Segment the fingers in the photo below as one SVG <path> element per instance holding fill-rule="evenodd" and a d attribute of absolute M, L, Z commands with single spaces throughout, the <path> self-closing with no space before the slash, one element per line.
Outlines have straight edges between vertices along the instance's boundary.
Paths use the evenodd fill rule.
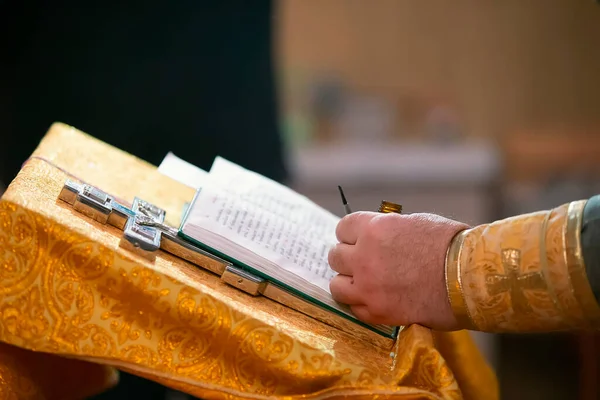
<path fill-rule="evenodd" d="M 350 305 L 350 308 L 355 317 L 360 321 L 372 324 L 400 325 L 404 325 L 404 323 L 394 320 L 394 316 L 388 314 L 382 315 L 377 314 L 373 313 L 372 308 L 368 305 L 360 304 L 355 305 Z"/>
<path fill-rule="evenodd" d="M 356 212 L 351 214 L 350 214 L 341 219 L 336 228 L 336 234 L 337 238 L 340 242 L 352 245 L 355 244 L 360 233 L 365 227 L 377 214 L 370 212 Z"/>
<path fill-rule="evenodd" d="M 355 247 L 344 243 L 339 243 L 329 251 L 328 258 L 329 267 L 340 274 L 350 276 L 354 275 L 353 271 L 356 263 L 355 254 Z"/>
<path fill-rule="evenodd" d="M 357 319 L 364 322 L 371 323 L 373 319 L 373 318 L 367 306 L 365 305 L 351 305 L 350 307 L 352 312 Z"/>
<path fill-rule="evenodd" d="M 354 284 L 354 280 L 352 277 L 343 275 L 336 275 L 330 282 L 330 289 L 333 299 L 338 302 L 343 304 L 350 305 L 354 305 L 362 303 L 360 294 L 356 288 Z"/>

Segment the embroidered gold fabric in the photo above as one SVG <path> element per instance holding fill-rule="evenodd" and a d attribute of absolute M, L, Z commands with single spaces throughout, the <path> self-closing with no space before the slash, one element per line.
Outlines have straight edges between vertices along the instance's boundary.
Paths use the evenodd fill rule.
<path fill-rule="evenodd" d="M 62 124 L 55 124 L 0 201 L 0 399 L 79 399 L 116 384 L 116 369 L 128 371 L 205 399 L 368 399 L 498 399 L 495 374 L 484 361 L 467 332 L 436 333 L 417 325 L 404 329 L 391 354 L 355 336 L 337 330 L 265 298 L 250 296 L 222 283 L 217 276 L 161 251 L 153 262 L 119 248 L 120 231 L 84 218 L 56 199 L 69 173 L 130 203 L 136 195 L 165 208 L 171 223 L 177 225 L 184 203 L 192 198 L 193 191 L 159 174 L 154 167 Z"/>
<path fill-rule="evenodd" d="M 600 320 L 600 310 L 588 282 L 581 250 L 580 235 L 583 210 L 586 201 L 576 201 L 550 210 L 527 214 L 479 226 L 461 233 L 455 237 L 449 249 L 446 268 L 449 297 L 457 318 L 463 327 L 492 332 L 514 332 L 547 331 L 597 327 Z"/>

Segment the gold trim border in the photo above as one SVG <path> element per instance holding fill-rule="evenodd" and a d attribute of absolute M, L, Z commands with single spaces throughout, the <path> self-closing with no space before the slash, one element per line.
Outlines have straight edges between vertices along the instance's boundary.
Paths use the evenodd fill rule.
<path fill-rule="evenodd" d="M 558 299 L 557 293 L 552 280 L 550 277 L 550 269 L 548 261 L 547 238 L 550 220 L 556 210 L 555 208 L 554 210 L 548 211 L 542 223 L 540 231 L 540 235 L 539 256 L 540 270 L 547 289 L 547 292 L 555 308 L 562 318 L 569 318 L 569 316 L 562 307 Z"/>
<path fill-rule="evenodd" d="M 460 260 L 464 242 L 468 234 L 471 230 L 467 229 L 458 233 L 452 240 L 446 254 L 445 270 L 445 274 L 448 298 L 455 317 L 459 324 L 461 329 L 475 330 L 476 327 L 472 319 L 463 296 L 461 273 L 461 264 Z"/>
<path fill-rule="evenodd" d="M 588 279 L 582 252 L 581 243 L 581 232 L 584 208 L 587 202 L 586 200 L 572 202 L 569 204 L 565 236 L 565 251 L 569 273 L 574 295 L 583 311 L 584 315 L 588 320 L 592 326 L 597 326 L 600 321 L 600 306 L 596 300 L 590 285 Z"/>

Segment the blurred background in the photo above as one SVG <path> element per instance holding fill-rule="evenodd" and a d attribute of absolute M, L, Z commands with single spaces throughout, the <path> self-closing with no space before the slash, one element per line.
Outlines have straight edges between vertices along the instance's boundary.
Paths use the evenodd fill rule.
<path fill-rule="evenodd" d="M 555 206 L 600 192 L 600 5 L 588 0 L 517 1 L 491 2 L 427 0 L 423 1 L 304 1 L 284 0 L 279 3 L 277 47 L 282 126 L 289 146 L 292 181 L 298 189 L 330 209 L 339 212 L 339 200 L 333 188 L 340 183 L 357 209 L 373 209 L 383 198 L 404 204 L 406 212 L 433 212 L 475 224 Z M 600 391 L 598 386 L 600 353 L 597 337 L 573 334 L 531 335 L 475 335 L 475 339 L 499 374 L 503 399 L 599 399 Z"/>
<path fill-rule="evenodd" d="M 2 125 L 0 147 L 2 180 L 6 186 L 54 120 L 65 122 L 158 165 L 167 150 L 207 170 L 216 153 L 287 184 L 335 213 L 341 213 L 336 185 L 342 185 L 354 209 L 375 209 L 383 198 L 403 204 L 405 212 L 432 212 L 474 224 L 550 207 L 600 193 L 600 5 L 591 0 L 548 0 L 491 2 L 427 0 L 420 1 L 294 0 L 243 2 L 182 2 L 172 19 L 166 6 L 150 17 L 153 1 L 125 9 L 57 1 L 60 6 L 34 8 L 0 0 L 5 56 L 0 111 Z M 473 334 L 478 344 L 499 375 L 503 399 L 600 399 L 600 340 L 593 334 L 508 335 Z M 143 54 L 134 59 L 124 37 Z M 92 26 L 103 26 L 98 32 L 89 33 Z M 80 28 L 68 28 L 77 19 Z M 127 73 L 115 74 L 116 65 Z M 144 17 L 152 20 L 141 27 Z"/>

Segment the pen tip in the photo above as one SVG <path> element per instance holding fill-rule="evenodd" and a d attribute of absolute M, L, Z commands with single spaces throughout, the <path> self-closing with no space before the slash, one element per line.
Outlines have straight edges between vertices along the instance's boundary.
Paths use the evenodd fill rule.
<path fill-rule="evenodd" d="M 344 194 L 342 187 L 339 185 L 338 184 L 338 189 L 340 193 L 344 206 L 345 205 L 347 204 L 347 201 Z"/>

